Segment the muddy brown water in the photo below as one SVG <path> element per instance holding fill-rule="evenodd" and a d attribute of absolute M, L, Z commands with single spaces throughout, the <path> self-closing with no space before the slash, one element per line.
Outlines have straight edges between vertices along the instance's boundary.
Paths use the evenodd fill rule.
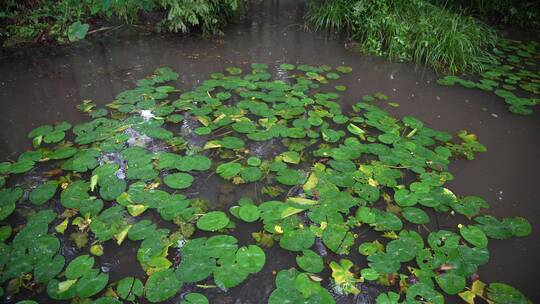
<path fill-rule="evenodd" d="M 540 166 L 540 114 L 521 116 L 511 114 L 502 100 L 490 93 L 458 87 L 442 87 L 436 84 L 436 75 L 431 71 L 405 63 L 393 63 L 348 51 L 341 39 L 304 30 L 302 23 L 304 3 L 296 1 L 262 1 L 251 5 L 251 12 L 246 19 L 227 28 L 223 37 L 207 40 L 201 38 L 140 32 L 126 27 L 87 40 L 73 46 L 51 49 L 36 48 L 4 52 L 0 58 L 0 160 L 13 159 L 31 147 L 26 134 L 37 126 L 63 120 L 74 123 L 88 120 L 74 107 L 83 100 L 90 99 L 99 104 L 111 102 L 117 93 L 134 86 L 136 80 L 144 77 L 160 66 L 168 66 L 182 74 L 177 86 L 190 90 L 210 74 L 230 66 L 247 66 L 252 62 L 267 63 L 275 73 L 275 67 L 282 63 L 326 64 L 334 66 L 344 64 L 353 67 L 353 73 L 336 82 L 348 86 L 343 103 L 344 109 L 357 102 L 362 95 L 382 91 L 401 106 L 386 109 L 396 116 L 413 115 L 424 121 L 429 127 L 454 133 L 463 129 L 476 133 L 489 150 L 472 161 L 460 160 L 452 162 L 450 170 L 456 178 L 447 185 L 458 195 L 477 195 L 485 198 L 492 206 L 489 212 L 497 217 L 524 216 L 532 223 L 532 236 L 501 241 L 489 240 L 490 261 L 478 271 L 483 282 L 505 282 L 520 289 L 535 303 L 540 303 L 540 290 L 538 280 L 540 244 L 537 240 L 540 233 L 540 196 L 538 191 Z M 264 303 L 274 287 L 273 271 L 295 266 L 293 253 L 274 247 L 267 252 L 267 264 L 260 274 L 250 276 L 243 284 L 227 293 L 209 293 L 212 303 Z M 139 276 L 143 274 L 135 256 L 137 245 L 125 245 L 121 248 L 112 246 L 99 261 L 110 267 L 111 281 L 130 274 Z M 248 225 L 239 225 L 234 233 L 243 245 L 250 242 L 250 233 L 261 228 Z M 224 185 L 211 179 L 208 185 L 201 186 L 210 200 L 217 200 Z M 232 194 L 229 200 L 233 201 L 243 194 L 253 193 L 253 189 L 246 188 Z M 364 264 L 365 260 L 357 256 L 356 264 Z M 447 225 L 456 225 L 450 219 Z M 451 303 L 460 301 L 452 298 Z"/>

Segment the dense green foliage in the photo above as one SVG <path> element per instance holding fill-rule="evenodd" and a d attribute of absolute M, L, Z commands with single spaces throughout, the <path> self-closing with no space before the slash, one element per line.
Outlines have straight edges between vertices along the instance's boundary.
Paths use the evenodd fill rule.
<path fill-rule="evenodd" d="M 453 10 L 465 13 L 479 18 L 485 20 L 491 24 L 498 25 L 516 25 L 524 27 L 536 27 L 540 26 L 540 1 L 522 0 L 517 1 L 513 0 L 454 0 L 450 1 L 446 0 L 434 0 L 433 2 Z"/>
<path fill-rule="evenodd" d="M 489 240 L 528 236 L 532 227 L 524 217 L 496 218 L 488 213 L 489 203 L 477 196 L 458 197 L 445 185 L 455 177 L 447 170 L 452 160 L 487 151 L 474 135 L 463 131 L 456 136 L 430 128 L 413 116 L 396 118 L 380 108 L 391 104 L 383 93 L 368 94 L 350 108 L 342 108 L 342 97 L 332 83 L 351 76 L 352 68 L 285 64 L 275 67 L 286 80 L 275 80 L 266 64 L 252 64 L 249 73 L 235 66 L 214 74 L 193 90 L 182 92 L 173 86 L 180 75 L 168 68 L 158 68 L 151 77 L 138 81 L 135 88 L 119 93 L 111 103 L 101 107 L 87 100 L 78 107 L 93 119 L 75 125 L 65 122 L 37 127 L 27 135 L 35 149 L 23 153 L 14 161 L 0 163 L 0 296 L 20 297 L 23 288 L 53 299 L 82 303 L 161 302 L 181 294 L 180 303 L 209 303 L 204 293 L 210 288 L 223 291 L 234 288 L 263 270 L 267 259 L 263 248 L 275 245 L 296 256 L 297 268 L 281 269 L 275 277 L 275 287 L 268 299 L 269 304 L 334 304 L 336 295 L 359 294 L 359 283 L 370 281 L 388 292 L 378 294 L 377 303 L 423 303 L 444 304 L 446 295 L 458 295 L 470 304 L 478 297 L 497 304 L 530 303 L 524 294 L 504 283 L 485 284 L 475 278 L 478 268 L 489 262 Z M 147 274 L 140 277 L 127 276 L 113 282 L 99 256 L 124 248 L 120 256 L 133 253 L 135 247 L 138 264 L 118 265 L 130 272 Z M 223 203 L 203 201 L 197 188 L 207 192 L 210 177 L 221 187 L 236 189 L 248 197 L 225 199 Z M 464 224 L 444 224 L 444 230 L 432 221 L 436 213 L 440 220 L 451 217 Z M 235 236 L 253 230 L 253 244 L 244 239 L 241 246 Z M 241 192 L 249 184 L 255 186 L 253 192 Z M 234 231 L 240 222 L 244 231 Z"/>
<path fill-rule="evenodd" d="M 307 21 L 317 29 L 340 30 L 346 30 L 361 51 L 369 54 L 384 55 L 392 59 L 405 60 L 432 67 L 438 70 L 453 73 L 460 71 L 479 71 L 482 67 L 482 63 L 488 56 L 486 51 L 496 42 L 496 35 L 489 27 L 473 18 L 458 14 L 432 4 L 425 0 L 414 0 L 394 1 L 378 0 L 374 1 L 362 0 L 338 0 L 336 1 L 312 1 L 307 14 Z"/>
<path fill-rule="evenodd" d="M 195 28 L 200 29 L 203 33 L 212 34 L 220 33 L 220 29 L 244 3 L 240 0 L 88 0 L 83 1 L 75 0 L 60 0 L 26 1 L 8 0 L 0 3 L 0 16 L 2 20 L 2 33 L 5 38 L 5 45 L 12 45 L 27 42 L 39 42 L 49 40 L 60 42 L 75 41 L 84 38 L 88 31 L 92 30 L 86 22 L 100 23 L 104 19 L 121 23 L 137 23 L 140 17 L 146 13 L 155 13 L 160 17 L 155 25 L 157 30 L 172 32 L 187 32 Z"/>

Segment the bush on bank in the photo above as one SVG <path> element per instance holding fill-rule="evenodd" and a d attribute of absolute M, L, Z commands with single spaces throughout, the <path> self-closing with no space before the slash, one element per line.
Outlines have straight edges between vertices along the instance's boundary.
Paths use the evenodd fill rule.
<path fill-rule="evenodd" d="M 0 5 L 0 34 L 4 46 L 11 46 L 25 43 L 46 42 L 54 41 L 60 43 L 83 39 L 89 31 L 96 30 L 89 23 L 115 22 L 132 24 L 140 22 L 142 16 L 150 16 L 152 25 L 159 31 L 176 32 L 186 32 L 196 29 L 201 31 L 205 34 L 218 34 L 220 30 L 243 6 L 243 0 L 22 0 L 5 0 Z"/>
<path fill-rule="evenodd" d="M 496 34 L 494 30 L 484 23 L 472 17 L 449 10 L 425 0 L 408 0 L 398 1 L 376 0 L 339 0 L 335 1 L 311 1 L 308 6 L 307 21 L 317 30 L 346 31 L 361 51 L 369 54 L 384 55 L 392 59 L 411 61 L 449 73 L 464 72 L 475 72 L 481 70 L 482 64 L 489 56 L 486 50 L 490 49 L 496 41 Z"/>

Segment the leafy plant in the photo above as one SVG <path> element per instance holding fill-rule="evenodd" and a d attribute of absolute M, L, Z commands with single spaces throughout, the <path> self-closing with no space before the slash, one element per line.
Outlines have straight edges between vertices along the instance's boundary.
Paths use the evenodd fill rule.
<path fill-rule="evenodd" d="M 474 19 L 448 10 L 424 0 L 390 1 L 380 0 L 376 1 L 350 0 L 312 2 L 307 13 L 307 21 L 317 29 L 336 30 L 346 30 L 353 41 L 357 43 L 356 48 L 365 53 L 386 56 L 391 59 L 411 61 L 450 73 L 476 71 L 480 71 L 483 67 L 482 63 L 488 58 L 487 50 L 494 45 L 496 36 L 494 31 L 486 25 Z"/>
<path fill-rule="evenodd" d="M 210 0 L 117 0 L 113 1 L 91 0 L 84 1 L 64 0 L 46 0 L 35 2 L 31 5 L 13 3 L 9 1 L 0 5 L 0 16 L 10 21 L 4 24 L 7 38 L 3 46 L 11 46 L 23 43 L 40 42 L 51 40 L 61 43 L 74 42 L 84 39 L 89 32 L 91 19 L 103 19 L 107 21 L 114 19 L 127 24 L 138 23 L 140 15 L 146 13 L 153 13 L 160 16 L 161 20 L 155 23 L 156 29 L 160 31 L 185 33 L 199 28 L 204 34 L 220 34 L 222 27 L 242 10 L 243 0 L 228 0 L 224 1 Z M 93 113 L 98 116 L 103 110 Z"/>

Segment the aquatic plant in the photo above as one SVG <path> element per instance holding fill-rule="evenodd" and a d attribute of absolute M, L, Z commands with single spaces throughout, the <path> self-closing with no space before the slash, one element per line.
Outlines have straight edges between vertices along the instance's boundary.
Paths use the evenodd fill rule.
<path fill-rule="evenodd" d="M 275 277 L 276 285 L 268 299 L 268 303 L 335 303 L 335 296 L 361 293 L 363 283 L 371 282 L 382 288 L 376 303 L 444 303 L 444 294 L 459 295 L 470 304 L 477 297 L 496 303 L 529 303 L 525 296 L 511 286 L 501 283 L 484 284 L 476 277 L 477 268 L 489 262 L 488 240 L 528 236 L 532 226 L 522 216 L 499 219 L 484 212 L 490 205 L 478 196 L 457 197 L 444 183 L 454 178 L 447 168 L 453 158 L 485 151 L 472 134 L 460 133 L 458 137 L 428 127 L 414 117 L 395 118 L 377 106 L 389 103 L 381 92 L 365 96 L 350 109 L 342 109 L 340 96 L 330 84 L 348 75 L 352 68 L 283 64 L 278 67 L 289 74 L 286 80 L 274 80 L 267 64 L 252 64 L 248 73 L 235 66 L 214 74 L 192 90 L 183 92 L 171 85 L 180 75 L 168 68 L 159 68 L 149 77 L 138 81 L 135 88 L 119 93 L 113 101 L 102 108 L 87 100 L 78 107 L 93 119 L 73 126 L 66 122 L 38 127 L 27 134 L 35 149 L 22 153 L 16 161 L 0 163 L 0 242 L 1 296 L 19 299 L 29 296 L 21 289 L 47 295 L 50 299 L 103 304 L 143 300 L 154 303 L 172 299 L 181 303 L 208 303 L 207 290 L 227 291 L 263 271 L 267 259 L 264 248 L 272 245 L 297 254 L 298 268 L 281 269 Z M 97 263 L 111 250 L 117 250 L 137 245 L 136 258 L 146 276 L 129 275 L 111 283 L 108 266 Z M 228 194 L 247 185 L 256 185 L 254 192 L 227 200 L 225 206 L 201 200 L 197 189 L 207 190 L 209 178 L 218 179 Z M 241 223 L 253 227 L 254 244 L 237 239 L 234 228 Z M 432 217 L 445 214 L 463 223 L 442 229 L 430 224 Z M 359 236 L 370 232 L 375 240 Z M 267 152 L 260 149 L 261 145 L 271 145 Z M 17 303 L 36 303 L 31 298 Z M 361 258 L 350 253 L 357 250 Z"/>
<path fill-rule="evenodd" d="M 504 39 L 500 39 L 493 51 L 492 59 L 484 63 L 484 71 L 475 79 L 471 77 L 467 79 L 456 76 L 447 76 L 437 81 L 441 85 L 449 86 L 459 84 L 467 88 L 475 88 L 486 91 L 491 91 L 497 96 L 504 99 L 512 113 L 523 115 L 529 115 L 533 113 L 533 107 L 540 103 L 540 75 L 537 71 L 540 64 L 540 55 L 539 44 L 534 41 L 526 42 Z"/>
<path fill-rule="evenodd" d="M 474 18 L 452 12 L 425 0 L 388 1 L 384 0 L 371 1 L 354 0 L 342 0 L 338 1 L 312 1 L 307 14 L 307 21 L 317 29 L 336 30 L 345 29 L 354 43 L 354 48 L 364 53 L 385 56 L 391 59 L 410 61 L 442 71 L 451 73 L 477 71 L 482 70 L 482 63 L 488 57 L 487 51 L 495 42 L 496 34 L 491 28 Z"/>

